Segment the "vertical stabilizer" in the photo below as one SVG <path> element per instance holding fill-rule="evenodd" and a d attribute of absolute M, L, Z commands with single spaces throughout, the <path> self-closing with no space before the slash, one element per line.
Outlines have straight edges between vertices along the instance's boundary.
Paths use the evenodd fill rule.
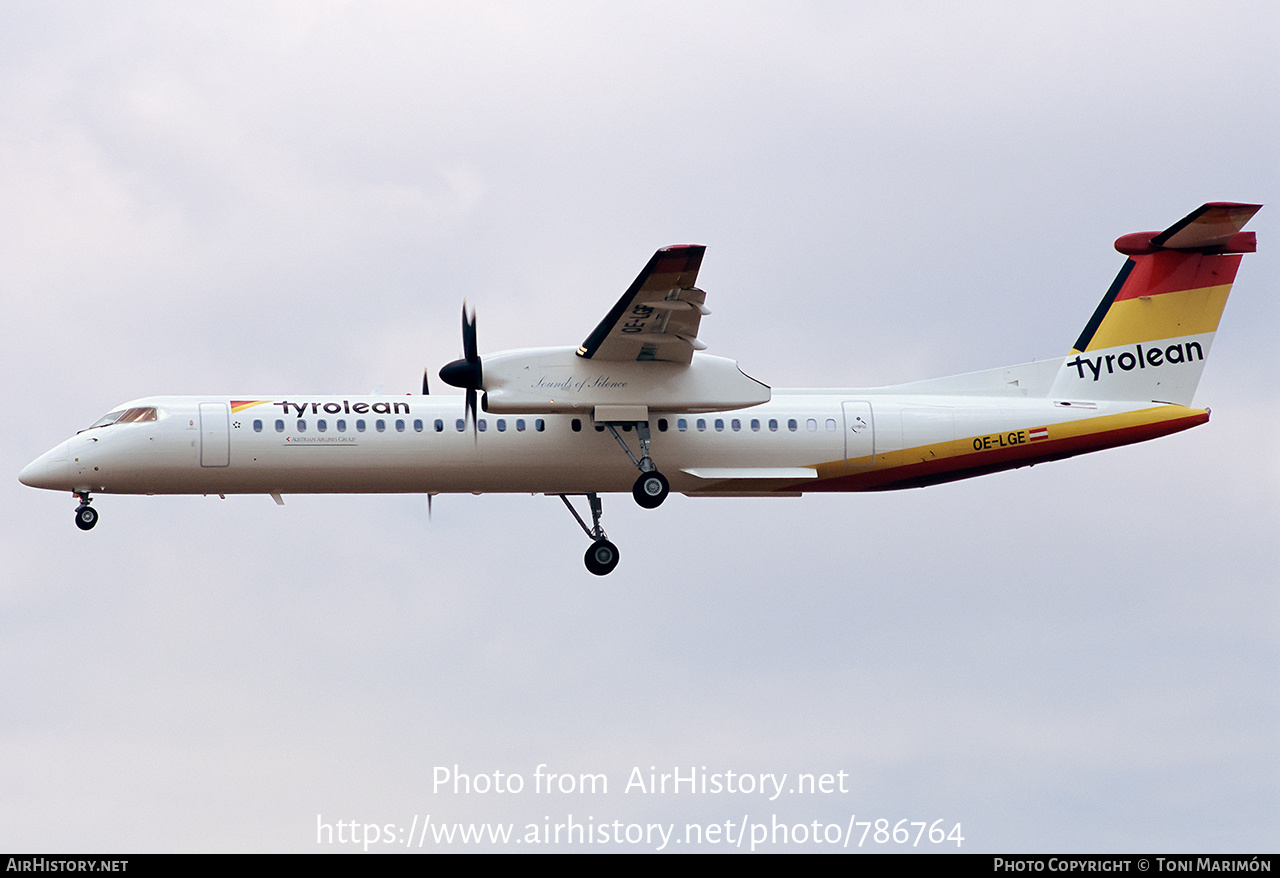
<path fill-rule="evenodd" d="M 1255 251 L 1255 234 L 1239 231 L 1261 206 L 1210 202 L 1163 232 L 1127 234 L 1116 241 L 1116 249 L 1129 257 L 1067 357 L 1053 385 L 1051 396 L 1056 399 L 1155 401 L 1190 405 L 1243 253 Z"/>

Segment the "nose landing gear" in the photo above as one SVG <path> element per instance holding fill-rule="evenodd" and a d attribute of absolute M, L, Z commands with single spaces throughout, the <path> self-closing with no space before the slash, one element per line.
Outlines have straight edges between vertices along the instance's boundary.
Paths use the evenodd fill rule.
<path fill-rule="evenodd" d="M 76 510 L 75 519 L 77 527 L 83 531 L 91 530 L 97 524 L 99 516 L 96 510 L 90 506 L 91 500 L 88 491 L 84 492 L 75 492 L 76 496 L 80 498 L 80 504 Z"/>

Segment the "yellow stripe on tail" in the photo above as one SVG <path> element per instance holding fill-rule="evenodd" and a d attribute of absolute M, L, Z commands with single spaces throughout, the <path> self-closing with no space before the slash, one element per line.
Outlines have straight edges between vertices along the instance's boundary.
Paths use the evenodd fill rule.
<path fill-rule="evenodd" d="M 1129 234 L 1117 240 L 1116 249 L 1130 256 L 1078 339 L 1055 380 L 1050 396 L 1056 399 L 1154 401 L 1190 405 L 1241 259 L 1240 254 L 1256 250 L 1254 234 L 1239 231 L 1261 205 L 1213 203 L 1204 205 L 1164 232 Z"/>

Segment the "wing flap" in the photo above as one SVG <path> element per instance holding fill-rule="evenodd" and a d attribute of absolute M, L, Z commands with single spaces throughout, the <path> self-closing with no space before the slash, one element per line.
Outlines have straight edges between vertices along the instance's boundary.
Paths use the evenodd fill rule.
<path fill-rule="evenodd" d="M 683 472 L 701 479 L 710 480 L 748 479 L 753 480 L 776 480 L 793 481 L 817 478 L 817 470 L 809 467 L 693 467 L 681 469 Z"/>

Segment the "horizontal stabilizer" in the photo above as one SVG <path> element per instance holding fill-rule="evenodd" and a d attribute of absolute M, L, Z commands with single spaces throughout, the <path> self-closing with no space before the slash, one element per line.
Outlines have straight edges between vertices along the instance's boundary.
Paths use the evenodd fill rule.
<path fill-rule="evenodd" d="M 1143 255 L 1165 250 L 1173 250 L 1224 253 L 1247 253 L 1256 251 L 1256 237 L 1254 233 L 1242 233 L 1241 229 L 1262 205 L 1217 202 L 1205 204 L 1163 232 L 1141 232 L 1123 236 L 1115 242 L 1116 250 L 1127 255 Z"/>

